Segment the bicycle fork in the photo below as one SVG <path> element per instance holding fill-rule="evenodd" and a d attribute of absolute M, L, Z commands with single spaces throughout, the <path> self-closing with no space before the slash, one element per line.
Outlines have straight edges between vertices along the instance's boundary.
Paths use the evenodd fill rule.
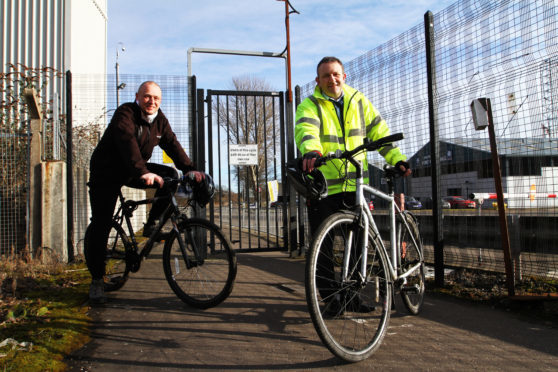
<path fill-rule="evenodd" d="M 368 245 L 368 217 L 364 214 L 362 215 L 364 224 L 362 233 L 363 237 L 361 245 L 362 249 L 361 255 L 360 270 L 358 271 L 359 279 L 363 284 L 366 280 L 367 275 L 366 273 L 367 263 L 368 257 L 366 249 Z M 343 260 L 342 279 L 343 283 L 348 281 L 352 275 L 349 268 L 350 264 L 350 259 L 352 255 L 353 243 L 356 234 L 358 236 L 360 228 L 355 229 L 351 229 L 346 243 L 345 250 L 345 254 Z M 354 249 L 358 249 L 358 247 L 354 247 Z"/>
<path fill-rule="evenodd" d="M 186 241 L 185 241 L 180 233 L 180 229 L 178 228 L 178 224 L 176 220 L 172 219 L 173 230 L 175 231 L 178 240 L 181 253 L 184 261 L 188 270 L 199 265 L 203 264 L 203 259 L 200 254 L 200 250 L 197 245 L 202 243 L 201 242 L 197 242 L 193 232 L 193 230 L 190 226 L 186 226 L 184 230 Z M 190 259 L 186 249 L 188 241 L 191 245 L 193 254 L 194 254 L 194 260 Z"/>

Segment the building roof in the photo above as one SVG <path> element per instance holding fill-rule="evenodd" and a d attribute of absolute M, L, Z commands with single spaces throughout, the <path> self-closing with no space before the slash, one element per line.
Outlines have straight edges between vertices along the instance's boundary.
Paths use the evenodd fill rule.
<path fill-rule="evenodd" d="M 535 156 L 558 156 L 558 138 L 496 138 L 498 154 L 502 156 L 514 157 Z M 489 138 L 455 138 L 449 139 L 441 138 L 440 141 L 470 148 L 479 151 L 484 151 L 490 153 L 490 143 Z"/>

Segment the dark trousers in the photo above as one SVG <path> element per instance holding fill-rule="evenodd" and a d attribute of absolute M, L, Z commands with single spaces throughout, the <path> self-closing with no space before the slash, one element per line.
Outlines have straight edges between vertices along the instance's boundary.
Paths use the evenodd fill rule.
<path fill-rule="evenodd" d="M 322 222 L 331 215 L 343 209 L 354 206 L 355 202 L 355 193 L 338 193 L 327 197 L 321 200 L 315 200 L 309 201 L 308 210 L 308 216 L 312 238 L 315 239 L 315 235 Z M 317 264 L 317 276 L 316 281 L 321 296 L 324 301 L 329 302 L 329 298 L 339 289 L 334 277 L 334 266 L 333 251 L 331 243 L 331 239 L 325 239 L 321 251 Z"/>
<path fill-rule="evenodd" d="M 122 184 L 111 184 L 107 182 L 89 182 L 89 191 L 91 210 L 91 221 L 87 233 L 85 237 L 88 248 L 85 254 L 86 263 L 93 279 L 101 279 L 105 273 L 105 265 L 106 249 L 108 238 L 111 228 L 112 219 L 117 200 Z M 171 167 L 153 163 L 148 163 L 147 167 L 150 172 L 155 173 L 162 177 L 178 177 L 177 171 Z M 152 220 L 158 218 L 165 210 L 169 203 L 169 199 L 163 199 L 153 203 L 148 220 Z M 124 185 L 131 187 L 144 189 L 150 187 L 145 185 L 138 179 L 132 179 Z M 168 188 L 159 188 L 158 186 L 154 197 L 168 195 L 169 191 Z"/>

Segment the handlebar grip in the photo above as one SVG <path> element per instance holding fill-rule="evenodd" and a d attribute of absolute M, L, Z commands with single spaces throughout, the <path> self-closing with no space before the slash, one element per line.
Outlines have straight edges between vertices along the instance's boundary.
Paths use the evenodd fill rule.
<path fill-rule="evenodd" d="M 388 143 L 395 142 L 404 139 L 404 137 L 403 133 L 397 133 L 382 138 L 375 142 L 380 146 L 380 147 Z"/>
<path fill-rule="evenodd" d="M 375 141 L 371 142 L 368 143 L 364 145 L 366 149 L 370 151 L 378 149 L 386 145 L 386 144 L 398 141 L 404 138 L 404 137 L 403 133 L 397 133 L 379 139 Z"/>
<path fill-rule="evenodd" d="M 388 142 L 392 142 L 399 141 L 405 138 L 403 133 L 396 133 L 391 135 L 390 135 L 383 138 L 384 139 Z"/>
<path fill-rule="evenodd" d="M 314 168 L 317 168 L 325 164 L 327 160 L 327 157 L 319 157 L 321 158 L 317 158 L 314 164 Z"/>

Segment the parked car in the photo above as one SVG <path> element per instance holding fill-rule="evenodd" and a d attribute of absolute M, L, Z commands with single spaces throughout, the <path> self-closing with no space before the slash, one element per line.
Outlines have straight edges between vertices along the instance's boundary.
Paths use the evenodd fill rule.
<path fill-rule="evenodd" d="M 447 196 L 442 198 L 443 201 L 447 201 L 450 205 L 450 207 L 454 209 L 463 208 L 463 209 L 468 208 L 472 208 L 472 209 L 476 208 L 476 204 L 475 202 L 471 200 L 465 199 L 459 196 Z"/>
<path fill-rule="evenodd" d="M 447 201 L 442 199 L 441 204 L 442 202 L 442 208 L 445 209 L 451 209 L 451 204 Z"/>
<path fill-rule="evenodd" d="M 369 200 L 371 201 L 368 201 L 368 206 L 370 210 L 370 211 L 374 211 L 374 205 L 373 201 Z"/>
<path fill-rule="evenodd" d="M 411 210 L 414 209 L 421 209 L 422 207 L 422 203 L 415 198 L 411 196 L 405 196 L 405 200 L 404 205 L 405 203 L 405 209 Z"/>

